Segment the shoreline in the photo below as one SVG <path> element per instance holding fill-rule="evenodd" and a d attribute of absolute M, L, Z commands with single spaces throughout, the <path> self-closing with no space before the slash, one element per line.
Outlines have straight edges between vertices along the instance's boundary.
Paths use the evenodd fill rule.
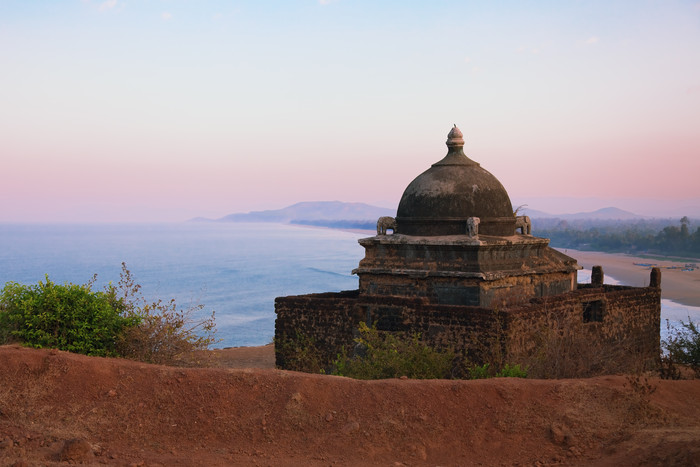
<path fill-rule="evenodd" d="M 613 277 L 623 285 L 638 287 L 648 286 L 651 267 L 643 264 L 651 264 L 661 268 L 661 284 L 662 298 L 687 306 L 700 307 L 700 268 L 692 271 L 684 271 L 680 269 L 678 260 L 642 258 L 620 253 L 608 253 L 557 248 L 555 249 L 577 260 L 580 265 L 587 269 L 591 269 L 595 265 L 602 266 L 605 275 Z"/>

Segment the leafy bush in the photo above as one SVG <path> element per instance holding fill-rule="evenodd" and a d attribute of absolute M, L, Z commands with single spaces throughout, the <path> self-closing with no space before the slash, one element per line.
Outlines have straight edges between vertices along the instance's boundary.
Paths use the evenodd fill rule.
<path fill-rule="evenodd" d="M 668 322 L 669 331 L 669 335 L 662 343 L 662 348 L 667 351 L 666 362 L 672 367 L 678 363 L 689 366 L 696 374 L 700 375 L 700 330 L 697 324 L 689 319 L 687 323 L 681 321 L 681 328 L 671 328 Z"/>
<path fill-rule="evenodd" d="M 0 344 L 13 339 L 34 347 L 49 347 L 94 356 L 119 356 L 152 363 L 167 364 L 179 364 L 178 356 L 184 353 L 206 349 L 214 342 L 215 324 L 213 311 L 210 318 L 197 320 L 192 317 L 202 306 L 179 311 L 174 300 L 148 302 L 141 296 L 141 286 L 135 283 L 126 265 L 122 262 L 122 273 L 117 287 L 110 284 L 102 291 L 94 292 L 91 288 L 96 276 L 85 285 L 70 284 L 58 285 L 49 280 L 30 286 L 10 282 L 6 284 L 0 295 Z"/>
<path fill-rule="evenodd" d="M 469 379 L 483 379 L 495 377 L 508 377 L 527 378 L 527 368 L 523 368 L 519 365 L 512 365 L 506 364 L 499 370 L 493 369 L 489 363 L 479 366 L 474 366 L 468 369 Z"/>
<path fill-rule="evenodd" d="M 68 283 L 64 285 L 55 284 L 46 276 L 45 281 L 35 285 L 23 285 L 13 282 L 6 283 L 0 295 L 0 326 L 3 330 L 4 340 L 14 339 L 36 348 L 49 347 L 88 355 L 105 356 L 116 355 L 116 339 L 126 328 L 135 326 L 139 320 L 137 316 L 129 316 L 124 313 L 126 309 L 124 301 L 117 298 L 114 289 L 108 289 L 103 292 L 95 292 L 91 290 L 93 280 L 84 285 Z"/>
<path fill-rule="evenodd" d="M 358 329 L 360 336 L 354 340 L 357 344 L 352 355 L 348 355 L 347 348 L 335 360 L 333 374 L 360 379 L 378 379 L 395 378 L 403 376 L 414 379 L 451 379 L 458 378 L 479 379 L 495 377 L 527 377 L 527 369 L 517 365 L 503 364 L 499 361 L 476 366 L 452 349 L 436 350 L 422 341 L 420 334 L 412 334 L 378 331 L 375 327 L 371 328 L 361 322 Z"/>
<path fill-rule="evenodd" d="M 283 363 L 283 368 L 294 371 L 313 373 L 325 373 L 322 356 L 315 339 L 297 331 L 293 339 L 285 335 L 281 338 L 275 339 L 274 344 L 276 349 L 276 353 L 281 356 Z"/>
<path fill-rule="evenodd" d="M 459 360 L 453 350 L 438 351 L 429 347 L 422 342 L 419 334 L 408 335 L 396 333 L 383 333 L 374 328 L 370 328 L 364 323 L 360 323 L 359 329 L 360 335 L 356 340 L 361 355 L 353 356 L 348 356 L 347 352 L 343 352 L 334 363 L 336 368 L 334 374 L 360 379 L 377 379 L 404 377 L 419 379 L 451 378 L 455 360 Z"/>

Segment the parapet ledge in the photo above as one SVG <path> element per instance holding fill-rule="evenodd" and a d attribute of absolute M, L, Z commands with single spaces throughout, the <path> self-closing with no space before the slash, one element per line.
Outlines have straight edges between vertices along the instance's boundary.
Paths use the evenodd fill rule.
<path fill-rule="evenodd" d="M 354 275 L 367 274 L 408 276 L 414 278 L 443 277 L 474 278 L 485 280 L 490 279 L 494 274 L 476 271 L 475 272 L 467 271 L 437 271 L 421 269 L 393 268 L 384 268 L 360 267 L 350 271 Z"/>
<path fill-rule="evenodd" d="M 521 235 L 505 236 L 497 236 L 479 235 L 472 237 L 465 235 L 425 236 L 416 236 L 397 234 L 391 235 L 380 235 L 359 239 L 358 242 L 363 246 L 375 244 L 392 245 L 430 245 L 441 246 L 454 245 L 477 246 L 497 246 L 520 245 L 549 245 L 549 240 L 545 238 Z"/>

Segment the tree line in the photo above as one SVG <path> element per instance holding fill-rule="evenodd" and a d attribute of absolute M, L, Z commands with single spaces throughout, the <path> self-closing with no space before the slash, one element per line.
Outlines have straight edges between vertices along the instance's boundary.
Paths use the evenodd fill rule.
<path fill-rule="evenodd" d="M 614 220 L 575 220 L 569 221 L 558 219 L 533 219 L 533 235 L 550 239 L 551 247 L 638 254 L 645 253 L 669 256 L 682 256 L 700 258 L 700 227 L 697 221 L 684 216 L 679 222 L 671 219 Z"/>
<path fill-rule="evenodd" d="M 554 247 L 609 252 L 640 254 L 644 253 L 668 256 L 680 256 L 700 258 L 700 220 L 690 219 L 686 215 L 679 220 L 654 218 L 650 219 L 618 220 L 583 219 L 565 220 L 554 218 L 533 218 L 533 235 L 550 239 L 550 244 Z M 291 224 L 320 226 L 329 228 L 371 230 L 376 229 L 376 221 L 362 220 L 292 220 Z"/>

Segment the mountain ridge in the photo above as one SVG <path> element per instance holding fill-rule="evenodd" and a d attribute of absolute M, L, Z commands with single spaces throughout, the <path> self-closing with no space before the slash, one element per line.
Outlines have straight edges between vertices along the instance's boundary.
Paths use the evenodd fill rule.
<path fill-rule="evenodd" d="M 353 203 L 337 201 L 312 201 L 310 202 L 301 202 L 279 209 L 273 210 L 251 211 L 247 213 L 233 213 L 214 220 L 202 218 L 191 219 L 195 221 L 232 222 L 256 222 L 293 223 L 319 221 L 337 221 L 341 220 L 362 221 L 374 221 L 382 216 L 395 216 L 395 210 L 388 208 L 380 207 L 358 202 Z"/>
<path fill-rule="evenodd" d="M 306 201 L 296 203 L 280 209 L 253 211 L 245 213 L 233 213 L 217 219 L 210 219 L 202 217 L 197 217 L 189 220 L 195 222 L 264 222 L 290 224 L 288 223 L 314 225 L 323 220 L 326 224 L 330 221 L 354 221 L 373 222 L 381 216 L 395 216 L 396 211 L 392 208 L 381 207 L 359 202 L 323 201 Z M 643 216 L 615 207 L 606 207 L 594 211 L 563 214 L 553 214 L 524 207 L 518 213 L 527 215 L 534 219 L 546 218 L 551 219 L 576 220 L 625 220 L 650 218 L 650 216 Z"/>

